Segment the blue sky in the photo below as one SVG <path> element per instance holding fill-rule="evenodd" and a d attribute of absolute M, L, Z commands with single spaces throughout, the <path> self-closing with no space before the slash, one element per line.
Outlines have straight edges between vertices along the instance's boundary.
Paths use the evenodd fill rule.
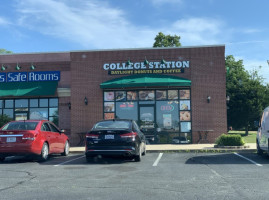
<path fill-rule="evenodd" d="M 17 53 L 30 52 L 47 52 L 81 50 L 107 49 L 152 47 L 155 37 L 160 31 L 166 34 L 179 35 L 182 46 L 192 46 L 226 44 L 226 55 L 233 55 L 237 59 L 243 59 L 246 70 L 258 69 L 265 79 L 265 83 L 269 83 L 269 66 L 267 62 L 269 58 L 269 14 L 268 10 L 269 6 L 269 0 L 151 0 L 1 0 L 0 9 L 0 47 Z"/>

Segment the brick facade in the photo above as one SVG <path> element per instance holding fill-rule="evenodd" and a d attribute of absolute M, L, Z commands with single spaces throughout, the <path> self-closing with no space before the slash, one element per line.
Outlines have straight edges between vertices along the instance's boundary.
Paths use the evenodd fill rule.
<path fill-rule="evenodd" d="M 13 71 L 18 61 L 23 71 L 29 71 L 28 66 L 32 63 L 37 66 L 36 71 L 61 71 L 61 79 L 58 84 L 58 88 L 71 88 L 71 96 L 59 97 L 59 127 L 69 131 L 72 145 L 78 144 L 80 140 L 78 133 L 82 133 L 90 130 L 96 121 L 103 119 L 103 91 L 100 87 L 100 83 L 126 75 L 109 75 L 103 68 L 104 63 L 124 63 L 129 59 L 133 62 L 143 62 L 146 56 L 147 61 L 159 62 L 162 58 L 167 61 L 187 60 L 190 61 L 190 67 L 185 69 L 184 73 L 168 75 L 176 76 L 192 80 L 191 87 L 192 133 L 193 144 L 198 141 L 198 131 L 203 130 L 214 130 L 208 136 L 209 142 L 214 142 L 219 135 L 227 131 L 226 95 L 225 54 L 225 46 L 204 46 L 200 47 L 162 48 L 136 49 L 84 51 L 63 53 L 12 54 L 10 55 L 0 55 L 0 64 L 4 64 L 10 66 L 5 72 Z M 84 104 L 85 96 L 88 100 L 88 105 Z M 210 103 L 207 102 L 207 96 L 211 97 Z M 71 102 L 71 109 L 67 106 Z"/>

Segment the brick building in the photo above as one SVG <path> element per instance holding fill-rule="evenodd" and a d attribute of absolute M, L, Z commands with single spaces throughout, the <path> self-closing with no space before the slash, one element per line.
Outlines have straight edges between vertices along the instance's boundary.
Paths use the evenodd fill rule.
<path fill-rule="evenodd" d="M 214 142 L 219 135 L 227 131 L 226 96 L 225 57 L 225 46 L 220 45 L 216 46 L 207 46 L 168 48 L 127 49 L 111 50 L 78 51 L 51 53 L 0 54 L 0 115 L 5 114 L 16 120 L 45 118 L 55 122 L 61 129 L 65 129 L 69 135 L 72 145 L 82 145 L 85 132 L 91 129 L 95 122 L 102 119 L 119 118 L 130 118 L 136 120 L 147 136 L 149 143 L 197 143 L 199 139 L 199 134 L 208 133 L 207 142 Z"/>

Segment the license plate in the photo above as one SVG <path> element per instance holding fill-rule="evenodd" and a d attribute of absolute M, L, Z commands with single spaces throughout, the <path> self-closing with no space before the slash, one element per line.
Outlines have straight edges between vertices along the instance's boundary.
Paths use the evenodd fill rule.
<path fill-rule="evenodd" d="M 7 142 L 16 142 L 16 137 L 7 137 Z"/>
<path fill-rule="evenodd" d="M 105 139 L 114 139 L 114 135 L 105 135 Z"/>

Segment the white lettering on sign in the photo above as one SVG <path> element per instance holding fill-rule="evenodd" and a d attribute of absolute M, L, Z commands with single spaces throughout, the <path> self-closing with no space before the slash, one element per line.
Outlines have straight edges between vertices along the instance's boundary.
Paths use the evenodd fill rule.
<path fill-rule="evenodd" d="M 13 73 L 8 73 L 7 76 L 7 82 L 26 82 L 27 80 L 27 72 L 15 72 Z"/>
<path fill-rule="evenodd" d="M 3 82 L 22 82 L 41 81 L 60 81 L 60 71 L 40 71 L 38 72 L 16 72 L 0 73 L 0 83 Z"/>
<path fill-rule="evenodd" d="M 0 73 L 0 82 L 6 82 L 6 74 L 4 73 Z"/>
<path fill-rule="evenodd" d="M 162 62 L 149 62 L 149 64 L 147 66 L 143 63 L 145 62 L 136 62 L 129 65 L 126 65 L 126 63 L 106 63 L 103 65 L 103 69 L 107 71 L 110 70 L 128 70 L 133 69 L 137 70 L 142 69 L 164 69 L 185 68 L 189 68 L 190 66 L 190 61 L 166 61 L 166 63 L 162 64 L 160 63 Z"/>

